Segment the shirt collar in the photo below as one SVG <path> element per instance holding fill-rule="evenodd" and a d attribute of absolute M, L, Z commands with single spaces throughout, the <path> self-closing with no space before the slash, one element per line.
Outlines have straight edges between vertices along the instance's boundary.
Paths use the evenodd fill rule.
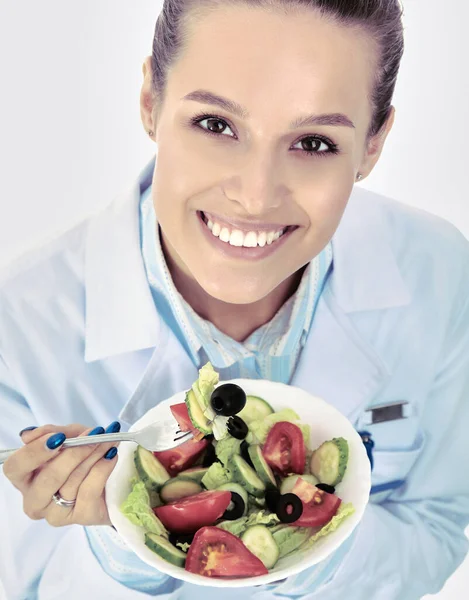
<path fill-rule="evenodd" d="M 134 185 L 119 196 L 102 211 L 89 220 L 85 245 L 85 281 L 86 309 L 85 360 L 89 362 L 113 355 L 156 346 L 160 335 L 160 321 L 146 276 L 140 248 L 139 217 L 139 205 L 141 194 L 151 184 L 155 163 L 155 156 L 142 171 Z M 333 240 L 334 268 L 328 282 L 339 306 L 347 313 L 358 311 L 375 310 L 405 305 L 411 301 L 411 296 L 404 282 L 388 239 L 389 228 L 384 220 L 382 204 L 376 201 L 376 194 L 355 187 Z"/>

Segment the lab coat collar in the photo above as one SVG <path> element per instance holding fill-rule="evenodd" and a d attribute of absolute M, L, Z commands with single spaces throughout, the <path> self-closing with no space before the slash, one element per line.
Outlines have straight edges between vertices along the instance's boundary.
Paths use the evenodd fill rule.
<path fill-rule="evenodd" d="M 91 219 L 88 225 L 85 256 L 86 322 L 85 361 L 90 362 L 109 356 L 156 346 L 159 338 L 160 323 L 146 275 L 140 249 L 139 204 L 141 192 L 151 184 L 155 162 L 155 157 L 146 166 L 133 186 L 117 198 L 99 214 Z M 329 283 L 336 303 L 344 313 L 375 310 L 405 305 L 412 301 L 387 238 L 389 234 L 375 194 L 355 188 L 333 239 L 333 270 Z"/>
<path fill-rule="evenodd" d="M 85 337 L 85 361 L 90 362 L 123 353 L 154 347 L 159 339 L 160 323 L 146 275 L 140 249 L 139 204 L 141 192 L 151 184 L 154 162 L 154 158 L 144 169 L 135 183 L 102 211 L 90 219 L 87 234 L 85 253 L 86 332 Z"/>

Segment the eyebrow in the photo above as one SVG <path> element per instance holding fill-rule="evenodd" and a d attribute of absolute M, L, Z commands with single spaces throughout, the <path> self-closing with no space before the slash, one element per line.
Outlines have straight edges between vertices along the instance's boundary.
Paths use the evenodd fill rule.
<path fill-rule="evenodd" d="M 248 111 L 242 106 L 234 101 L 206 90 L 198 89 L 185 95 L 181 100 L 186 100 L 215 105 L 241 118 L 245 119 L 249 117 Z M 345 115 L 341 113 L 333 113 L 331 114 L 310 115 L 303 117 L 299 117 L 290 123 L 289 128 L 294 129 L 306 126 L 318 125 L 329 126 L 342 126 L 355 128 L 354 123 Z"/>

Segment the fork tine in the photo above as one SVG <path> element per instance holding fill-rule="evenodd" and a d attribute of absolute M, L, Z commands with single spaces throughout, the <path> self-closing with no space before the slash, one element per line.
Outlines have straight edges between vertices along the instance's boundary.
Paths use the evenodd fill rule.
<path fill-rule="evenodd" d="M 192 432 L 181 432 L 179 431 L 175 433 L 177 434 L 179 433 L 183 433 L 183 435 L 176 435 L 176 437 L 174 439 L 175 442 L 183 439 L 188 436 L 194 437 L 193 436 Z"/>

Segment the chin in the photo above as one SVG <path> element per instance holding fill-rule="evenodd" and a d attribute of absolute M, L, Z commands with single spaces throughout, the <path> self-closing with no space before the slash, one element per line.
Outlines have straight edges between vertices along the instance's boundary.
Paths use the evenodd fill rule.
<path fill-rule="evenodd" d="M 246 280 L 242 281 L 232 277 L 228 280 L 224 281 L 220 279 L 216 280 L 199 280 L 199 283 L 206 293 L 218 300 L 228 304 L 237 304 L 241 305 L 254 303 L 260 300 L 269 294 L 275 286 L 267 287 L 264 281 L 262 286 Z"/>

